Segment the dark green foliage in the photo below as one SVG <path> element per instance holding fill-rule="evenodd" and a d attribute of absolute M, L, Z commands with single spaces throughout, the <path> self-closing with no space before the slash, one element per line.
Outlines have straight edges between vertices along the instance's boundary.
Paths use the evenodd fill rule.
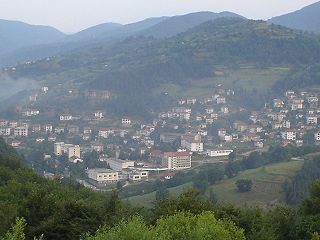
<path fill-rule="evenodd" d="M 311 160 L 305 161 L 303 166 L 291 180 L 285 183 L 283 188 L 286 195 L 286 202 L 291 205 L 297 206 L 301 204 L 304 199 L 309 196 L 309 188 L 310 184 L 319 178 L 320 178 L 320 159 L 319 157 L 315 157 L 315 158 Z"/>
<path fill-rule="evenodd" d="M 246 179 L 239 179 L 238 181 L 237 179 L 236 185 L 238 189 L 239 192 L 247 192 L 251 191 L 252 187 L 252 180 Z"/>

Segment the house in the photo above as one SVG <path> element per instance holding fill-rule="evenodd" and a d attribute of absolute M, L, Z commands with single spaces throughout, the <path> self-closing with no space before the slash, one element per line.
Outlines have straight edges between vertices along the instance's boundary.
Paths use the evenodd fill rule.
<path fill-rule="evenodd" d="M 67 128 L 67 130 L 69 134 L 79 134 L 80 131 L 78 126 L 74 125 L 68 125 Z"/>
<path fill-rule="evenodd" d="M 130 126 L 132 123 L 131 119 L 127 118 L 122 118 L 121 122 L 122 124 L 122 125 L 126 126 Z"/>
<path fill-rule="evenodd" d="M 295 92 L 292 90 L 287 90 L 285 94 L 288 99 L 295 97 Z"/>
<path fill-rule="evenodd" d="M 104 116 L 103 112 L 99 111 L 97 111 L 93 113 L 93 114 L 96 119 L 103 119 L 104 117 Z"/>
<path fill-rule="evenodd" d="M 214 113 L 214 108 L 206 108 L 205 110 L 206 114 L 209 114 Z"/>
<path fill-rule="evenodd" d="M 46 124 L 43 126 L 43 130 L 48 133 L 48 132 L 52 132 L 53 130 L 53 126 L 50 124 Z"/>
<path fill-rule="evenodd" d="M 69 162 L 76 163 L 81 163 L 84 161 L 82 159 L 76 156 L 71 156 L 73 157 L 69 158 Z"/>
<path fill-rule="evenodd" d="M 307 125 L 317 125 L 318 117 L 318 116 L 314 114 L 310 114 L 306 116 L 306 121 Z"/>
<path fill-rule="evenodd" d="M 90 127 L 84 127 L 83 130 L 83 134 L 85 135 L 89 135 L 93 132 L 92 131 Z"/>
<path fill-rule="evenodd" d="M 28 116 L 26 117 L 36 116 L 40 114 L 40 111 L 36 109 L 27 109 L 23 111 L 22 112 L 22 116 Z"/>
<path fill-rule="evenodd" d="M 178 140 L 180 140 L 181 136 L 181 134 L 171 133 L 164 133 L 160 134 L 160 141 L 164 143 L 172 143 Z"/>
<path fill-rule="evenodd" d="M 216 103 L 219 104 L 226 104 L 226 98 L 223 96 L 218 96 L 216 99 Z"/>
<path fill-rule="evenodd" d="M 318 97 L 312 96 L 306 98 L 308 103 L 309 103 L 310 108 L 317 108 L 318 106 L 318 101 L 319 101 Z"/>
<path fill-rule="evenodd" d="M 33 124 L 31 127 L 32 132 L 40 132 L 41 130 L 41 125 L 39 124 Z"/>
<path fill-rule="evenodd" d="M 59 121 L 71 121 L 73 119 L 72 115 L 68 114 L 62 114 L 64 115 L 60 115 L 59 119 L 61 120 Z"/>
<path fill-rule="evenodd" d="M 240 121 L 235 121 L 233 125 L 236 130 L 242 132 L 246 131 L 248 129 L 248 125 L 247 124 Z"/>
<path fill-rule="evenodd" d="M 196 104 L 197 100 L 196 98 L 190 98 L 192 99 L 187 99 L 186 101 L 187 105 L 192 105 Z"/>
<path fill-rule="evenodd" d="M 36 102 L 37 100 L 38 94 L 37 93 L 33 93 L 33 94 L 29 96 L 29 101 L 32 102 Z"/>
<path fill-rule="evenodd" d="M 280 99 L 273 99 L 273 107 L 276 108 L 282 108 L 284 106 L 284 102 Z"/>
<path fill-rule="evenodd" d="M 0 130 L 0 136 L 10 136 L 11 134 L 11 128 L 9 127 L 1 127 Z"/>
<path fill-rule="evenodd" d="M 291 127 L 291 122 L 288 120 L 286 120 L 282 122 L 282 127 L 285 128 L 290 129 Z"/>
<path fill-rule="evenodd" d="M 314 139 L 317 141 L 320 141 L 320 132 L 316 132 L 314 135 Z"/>
<path fill-rule="evenodd" d="M 57 126 L 54 131 L 55 133 L 60 134 L 65 132 L 65 128 L 61 126 Z"/>
<path fill-rule="evenodd" d="M 89 169 L 87 172 L 88 177 L 93 180 L 101 184 L 102 183 L 111 183 L 119 181 L 119 176 L 117 171 L 112 170 L 104 168 L 96 168 L 94 169 Z"/>
<path fill-rule="evenodd" d="M 91 150 L 94 151 L 99 152 L 103 152 L 104 151 L 104 147 L 102 143 L 100 143 L 94 142 L 96 143 L 92 143 L 91 146 Z"/>
<path fill-rule="evenodd" d="M 112 135 L 114 134 L 114 130 L 113 129 L 105 128 L 101 128 L 103 129 L 99 129 L 98 134 L 99 137 L 102 138 L 107 138 L 110 136 L 108 135 Z"/>
<path fill-rule="evenodd" d="M 9 121 L 4 119 L 0 119 L 0 127 L 6 127 L 8 125 Z"/>
<path fill-rule="evenodd" d="M 304 100 L 299 98 L 293 98 L 295 99 L 291 99 L 289 102 L 289 105 L 292 111 L 299 110 L 299 109 L 303 109 L 303 106 Z"/>
<path fill-rule="evenodd" d="M 49 90 L 49 87 L 45 86 L 43 86 L 42 88 L 41 86 L 41 91 L 46 94 Z"/>
<path fill-rule="evenodd" d="M 292 131 L 289 130 L 281 132 L 281 135 L 282 139 L 286 140 L 295 141 L 297 136 L 297 132 L 296 131 Z"/>
<path fill-rule="evenodd" d="M 181 170 L 191 168 L 192 152 L 186 151 L 182 151 L 180 152 L 168 152 L 164 153 L 163 160 L 163 166 L 166 167 L 171 170 Z"/>
<path fill-rule="evenodd" d="M 229 108 L 226 106 L 222 106 L 221 108 L 221 112 L 224 114 L 228 114 L 229 112 Z"/>
<path fill-rule="evenodd" d="M 221 137 L 225 136 L 227 132 L 226 129 L 222 128 L 220 129 L 218 129 L 218 136 Z"/>

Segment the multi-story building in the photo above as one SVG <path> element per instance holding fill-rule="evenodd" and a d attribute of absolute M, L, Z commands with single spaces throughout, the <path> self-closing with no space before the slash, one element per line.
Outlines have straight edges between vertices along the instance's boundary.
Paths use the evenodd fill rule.
<path fill-rule="evenodd" d="M 286 140 L 295 141 L 296 139 L 297 134 L 296 131 L 284 131 L 280 133 L 282 134 L 281 135 L 282 139 Z"/>
<path fill-rule="evenodd" d="M 192 154 L 191 152 L 186 151 L 183 151 L 179 152 L 168 152 L 164 153 L 163 161 L 163 165 L 169 169 L 172 170 L 179 170 L 191 168 Z"/>
<path fill-rule="evenodd" d="M 119 181 L 119 176 L 118 172 L 113 170 L 102 168 L 96 168 L 94 169 L 89 169 L 87 172 L 89 178 L 99 183 L 111 183 Z"/>
<path fill-rule="evenodd" d="M 73 157 L 81 158 L 81 149 L 79 145 L 67 144 L 66 144 L 63 142 L 56 142 L 58 143 L 54 143 L 54 154 L 58 156 L 60 156 L 64 154 L 67 154 L 69 159 L 70 159 Z"/>
<path fill-rule="evenodd" d="M 1 127 L 0 130 L 0 136 L 10 136 L 11 134 L 11 128 L 7 127 Z"/>
<path fill-rule="evenodd" d="M 121 171 L 125 169 L 133 168 L 134 166 L 134 161 L 127 160 L 123 160 L 114 158 L 111 158 L 107 159 L 107 161 L 108 165 L 109 163 L 110 168 L 117 171 Z"/>
<path fill-rule="evenodd" d="M 181 140 L 181 147 L 186 149 L 192 152 L 203 152 L 203 142 L 199 139 L 195 139 L 191 137 L 183 137 Z"/>
<path fill-rule="evenodd" d="M 228 156 L 234 151 L 232 150 L 222 149 L 219 149 L 215 150 L 208 150 L 206 151 L 208 156 L 213 157 L 223 157 Z"/>
<path fill-rule="evenodd" d="M 25 137 L 29 136 L 28 135 L 28 126 L 19 126 L 21 127 L 16 127 L 14 130 L 14 136 Z"/>
<path fill-rule="evenodd" d="M 147 171 L 140 171 L 134 170 L 129 173 L 129 180 L 134 182 L 138 181 L 147 180 L 149 175 L 149 172 Z"/>

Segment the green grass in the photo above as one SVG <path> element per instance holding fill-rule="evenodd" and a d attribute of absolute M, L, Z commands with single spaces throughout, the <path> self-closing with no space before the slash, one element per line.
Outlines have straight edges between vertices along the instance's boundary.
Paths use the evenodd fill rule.
<path fill-rule="evenodd" d="M 283 183 L 290 177 L 294 176 L 295 172 L 301 168 L 303 164 L 303 161 L 291 161 L 288 162 L 273 164 L 263 167 L 257 169 L 247 170 L 241 173 L 237 177 L 230 179 L 226 179 L 208 188 L 208 194 L 211 189 L 216 194 L 220 203 L 230 203 L 239 206 L 254 206 L 265 207 L 273 203 L 280 201 L 283 196 L 282 189 Z M 155 192 L 127 198 L 125 200 L 134 205 L 139 206 L 152 207 L 155 200 Z M 251 179 L 253 182 L 253 187 L 251 192 L 243 193 L 238 192 L 235 184 L 238 179 Z M 193 183 L 191 182 L 180 186 L 168 189 L 171 196 L 177 196 L 182 193 L 186 189 L 192 187 Z"/>
<path fill-rule="evenodd" d="M 155 198 L 155 192 L 154 192 L 143 195 L 142 195 L 131 197 L 124 199 L 125 200 L 132 204 L 136 206 L 141 206 L 152 207 L 156 199 Z M 192 187 L 192 183 L 188 183 L 172 188 L 167 189 L 169 190 L 170 196 L 177 196 L 181 194 L 184 190 L 189 188 Z"/>
<path fill-rule="evenodd" d="M 163 92 L 168 92 L 170 96 L 175 96 L 183 98 L 190 97 L 201 97 L 206 96 L 208 97 L 212 95 L 214 89 L 218 84 L 222 84 L 226 87 L 233 89 L 241 87 L 247 90 L 251 90 L 255 89 L 262 92 L 267 90 L 271 88 L 275 82 L 282 79 L 291 69 L 284 67 L 277 67 L 261 69 L 257 69 L 255 66 L 243 65 L 239 69 L 235 70 L 228 69 L 223 66 L 217 66 L 216 76 L 212 78 L 200 79 L 194 80 L 185 86 L 181 86 L 176 84 L 164 84 L 159 87 L 153 91 L 157 95 Z"/>
<path fill-rule="evenodd" d="M 217 194 L 218 201 L 222 203 L 230 203 L 239 206 L 255 206 L 264 207 L 282 200 L 283 195 L 282 190 L 282 186 L 286 179 L 294 176 L 295 172 L 301 168 L 303 164 L 303 161 L 291 161 L 289 162 L 279 163 L 270 165 L 263 167 L 257 169 L 247 170 L 241 173 L 237 177 L 230 179 L 224 180 L 210 188 L 213 192 Z M 247 193 L 242 193 L 238 192 L 235 184 L 238 179 L 251 179 L 253 183 L 252 191 Z"/>

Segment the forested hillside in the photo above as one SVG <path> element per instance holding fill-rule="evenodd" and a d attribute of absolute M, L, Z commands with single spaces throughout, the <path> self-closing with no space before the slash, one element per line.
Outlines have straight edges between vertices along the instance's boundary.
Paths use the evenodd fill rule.
<path fill-rule="evenodd" d="M 320 62 L 320 39 L 318 35 L 303 33 L 280 26 L 266 24 L 266 22 L 238 19 L 219 19 L 207 22 L 175 37 L 164 39 L 156 39 L 149 37 L 132 37 L 118 43 L 110 44 L 93 49 L 85 49 L 73 54 L 57 57 L 50 60 L 40 61 L 31 65 L 18 65 L 14 71 L 7 71 L 10 76 L 17 78 L 21 77 L 41 80 L 47 84 L 55 85 L 62 82 L 77 85 L 83 88 L 110 90 L 120 97 L 109 106 L 118 106 L 110 112 L 121 114 L 144 114 L 131 111 L 140 105 L 147 113 L 160 106 L 161 101 L 155 101 L 153 90 L 164 84 L 173 84 L 184 87 L 190 86 L 190 82 L 208 78 L 214 83 L 218 72 L 224 74 L 224 79 L 228 79 L 227 71 L 237 71 L 244 66 L 256 69 L 256 73 L 262 70 L 272 73 L 272 68 L 282 68 L 293 69 L 285 76 L 280 75 L 275 89 L 280 90 L 313 84 L 319 81 L 318 77 L 303 81 L 313 68 L 307 67 L 303 78 L 295 78 L 295 72 L 308 66 L 312 66 Z M 259 102 L 257 97 L 246 101 L 240 98 L 251 98 L 250 94 L 240 91 L 239 102 Z M 272 85 L 261 82 L 269 80 L 256 78 L 254 84 L 263 86 Z M 260 88 L 262 93 L 268 93 L 270 88 Z M 246 86 L 238 86 L 238 88 L 245 90 Z M 142 97 L 141 92 L 145 93 Z"/>
<path fill-rule="evenodd" d="M 69 184 L 43 179 L 22 165 L 21 157 L 10 147 L 0 140 L 0 215 L 1 219 L 0 228 L 0 235 L 6 240 L 16 240 L 31 239 L 35 236 L 42 236 L 42 239 L 75 239 L 129 239 L 161 239 L 213 239 L 226 239 L 275 240 L 318 239 L 320 215 L 319 204 L 320 182 L 316 181 L 312 186 L 309 198 L 303 202 L 300 208 L 296 209 L 286 206 L 277 206 L 273 209 L 267 211 L 256 208 L 236 208 L 232 206 L 216 205 L 206 199 L 196 190 L 187 190 L 178 197 L 165 197 L 157 201 L 153 209 L 140 209 L 124 204 L 117 196 L 115 191 L 108 194 L 96 193 L 73 184 Z M 16 223 L 10 231 L 10 225 Z M 99 232 L 94 232 L 100 228 Z"/>

